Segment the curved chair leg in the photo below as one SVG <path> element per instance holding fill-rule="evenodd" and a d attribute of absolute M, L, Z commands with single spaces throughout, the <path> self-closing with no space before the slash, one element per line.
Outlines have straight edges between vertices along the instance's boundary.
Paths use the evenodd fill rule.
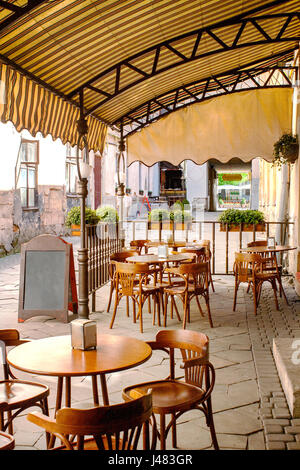
<path fill-rule="evenodd" d="M 235 311 L 236 307 L 237 293 L 239 285 L 236 279 L 235 280 L 235 289 L 234 296 L 233 311 Z"/>
<path fill-rule="evenodd" d="M 211 315 L 209 300 L 209 296 L 208 295 L 204 297 L 205 299 L 206 304 L 207 308 L 208 315 L 209 321 L 211 328 L 213 328 L 213 323 Z"/>
<path fill-rule="evenodd" d="M 109 299 L 107 308 L 107 312 L 109 312 L 111 304 L 112 298 L 114 287 L 113 283 L 111 280 L 110 288 Z"/>
<path fill-rule="evenodd" d="M 215 429 L 214 424 L 212 408 L 211 403 L 211 397 L 208 397 L 207 402 L 208 421 L 208 425 L 210 430 L 212 441 L 213 446 L 215 450 L 219 450 L 219 446 L 218 443 Z"/>

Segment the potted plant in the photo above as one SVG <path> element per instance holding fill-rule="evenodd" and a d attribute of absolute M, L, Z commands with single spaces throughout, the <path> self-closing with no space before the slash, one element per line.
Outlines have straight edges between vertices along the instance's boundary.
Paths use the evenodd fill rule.
<path fill-rule="evenodd" d="M 139 190 L 139 195 L 143 196 L 144 194 L 144 190 Z"/>
<path fill-rule="evenodd" d="M 281 167 L 284 164 L 289 163 L 293 164 L 298 157 L 299 151 L 299 147 L 298 136 L 290 133 L 284 133 L 278 141 L 274 143 L 273 155 L 274 157 L 273 162 L 273 166 Z"/>
<path fill-rule="evenodd" d="M 109 223 L 117 223 L 119 220 L 119 216 L 117 211 L 113 206 L 109 206 L 107 205 L 105 206 L 101 206 L 97 208 L 96 213 L 98 217 L 100 222 Z"/>
<path fill-rule="evenodd" d="M 174 214 L 173 212 L 166 209 L 162 209 L 158 208 L 159 209 L 154 209 L 148 213 L 148 225 L 149 229 L 155 230 L 160 228 L 165 229 L 171 229 L 173 228 L 174 218 Z"/>
<path fill-rule="evenodd" d="M 228 209 L 220 215 L 218 220 L 220 223 L 220 231 L 226 231 L 226 227 L 228 227 L 228 231 L 239 231 L 241 226 L 242 231 L 253 231 L 254 228 L 256 232 L 257 231 L 266 231 L 264 214 L 260 211 L 256 210 L 244 210 L 244 211 L 237 209 Z"/>
<path fill-rule="evenodd" d="M 241 202 L 241 206 L 244 207 L 246 206 L 246 199 L 244 198 L 242 198 L 240 204 Z"/>
<path fill-rule="evenodd" d="M 184 230 L 189 229 L 191 228 L 192 218 L 191 212 L 187 210 L 175 210 L 174 213 L 173 220 L 174 218 L 175 229 L 180 230 Z"/>
<path fill-rule="evenodd" d="M 126 188 L 126 194 L 130 194 L 131 192 L 131 188 Z"/>
<path fill-rule="evenodd" d="M 66 219 L 65 224 L 67 227 L 71 228 L 71 232 L 72 236 L 80 236 L 81 213 L 81 211 L 80 206 L 75 206 L 68 211 Z M 85 223 L 91 225 L 98 223 L 99 219 L 99 218 L 96 213 L 96 211 L 90 208 L 86 207 L 85 210 Z"/>

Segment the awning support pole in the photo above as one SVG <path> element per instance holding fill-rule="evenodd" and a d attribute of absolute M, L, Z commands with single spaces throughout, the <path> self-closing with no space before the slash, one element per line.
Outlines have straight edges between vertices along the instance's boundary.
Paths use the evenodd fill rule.
<path fill-rule="evenodd" d="M 88 250 L 86 246 L 86 229 L 85 216 L 86 198 L 88 194 L 88 188 L 87 190 L 88 180 L 86 177 L 82 177 L 80 169 L 79 157 L 80 145 L 82 139 L 84 142 L 84 152 L 86 152 L 86 156 L 88 156 L 88 151 L 87 138 L 88 128 L 86 120 L 84 118 L 83 89 L 80 94 L 80 118 L 77 122 L 78 134 L 79 134 L 77 146 L 77 151 L 76 155 L 78 175 L 79 179 L 78 184 L 78 194 L 80 197 L 81 221 L 80 232 L 80 247 L 78 250 L 78 272 L 79 276 L 78 299 L 78 317 L 84 319 L 89 319 L 89 301 L 88 278 Z"/>

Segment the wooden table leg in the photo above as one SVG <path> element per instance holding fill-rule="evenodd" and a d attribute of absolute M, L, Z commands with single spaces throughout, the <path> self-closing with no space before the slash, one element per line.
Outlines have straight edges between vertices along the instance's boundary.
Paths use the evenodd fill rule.
<path fill-rule="evenodd" d="M 98 384 L 97 386 L 97 377 L 98 376 L 94 375 L 92 377 L 92 382 L 93 396 L 94 404 L 95 406 L 99 405 Z"/>
<path fill-rule="evenodd" d="M 67 407 L 71 407 L 71 377 L 65 377 L 65 382 L 66 386 L 65 391 L 65 406 Z"/>
<path fill-rule="evenodd" d="M 55 415 L 56 415 L 57 410 L 61 408 L 62 400 L 63 382 L 63 377 L 58 377 L 57 388 L 56 400 Z"/>
<path fill-rule="evenodd" d="M 100 374 L 101 390 L 102 388 L 103 404 L 105 405 L 109 405 L 108 391 L 107 388 L 106 379 L 105 374 Z"/>

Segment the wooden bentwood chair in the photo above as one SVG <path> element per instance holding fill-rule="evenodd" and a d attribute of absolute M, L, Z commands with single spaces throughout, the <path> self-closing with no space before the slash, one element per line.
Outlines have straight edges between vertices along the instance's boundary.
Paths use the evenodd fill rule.
<path fill-rule="evenodd" d="M 139 253 L 137 254 L 142 254 L 143 249 L 146 255 L 148 251 L 148 249 L 146 245 L 149 241 L 150 240 L 145 240 L 139 239 L 141 240 L 132 240 L 130 243 L 130 247 L 134 249 Z"/>
<path fill-rule="evenodd" d="M 166 379 L 132 385 L 123 389 L 123 396 L 124 400 L 131 400 L 152 390 L 153 406 L 153 413 L 160 416 L 160 429 L 159 434 L 161 449 L 165 451 L 168 432 L 172 429 L 172 447 L 177 448 L 176 423 L 179 417 L 187 411 L 194 409 L 202 411 L 206 418 L 206 423 L 210 430 L 213 446 L 218 451 L 218 444 L 214 426 L 211 397 L 215 381 L 215 371 L 213 366 L 209 361 L 209 340 L 207 336 L 199 332 L 184 330 L 165 330 L 157 333 L 155 341 L 147 343 L 155 350 L 162 350 L 169 354 L 170 368 L 170 374 Z M 176 360 L 175 350 L 180 354 L 183 362 L 180 366 L 184 371 L 184 377 L 176 378 L 175 372 Z M 170 422 L 166 425 L 166 415 L 170 415 Z"/>
<path fill-rule="evenodd" d="M 111 304 L 113 294 L 115 287 L 115 262 L 126 262 L 127 258 L 140 254 L 136 251 L 131 251 L 127 251 L 117 252 L 111 255 L 110 258 L 110 262 L 108 267 L 108 271 L 110 280 L 110 288 L 109 299 L 107 308 L 107 312 L 109 312 Z M 128 311 L 128 303 L 127 305 L 127 313 Z"/>
<path fill-rule="evenodd" d="M 276 309 L 279 310 L 277 295 L 277 283 L 287 302 L 287 299 L 282 286 L 280 274 L 277 265 L 276 255 L 272 255 L 267 257 L 262 257 L 261 255 L 252 253 L 235 253 L 234 273 L 235 277 L 235 287 L 233 309 L 235 312 L 236 305 L 237 293 L 240 283 L 246 283 L 252 288 L 254 305 L 254 312 L 256 316 L 261 293 L 262 286 L 264 282 L 268 282 L 271 284 L 274 294 Z"/>
<path fill-rule="evenodd" d="M 122 297 L 131 298 L 133 305 L 133 318 L 134 324 L 139 317 L 140 325 L 140 330 L 143 334 L 143 321 L 142 312 L 145 301 L 151 297 L 154 299 L 153 320 L 153 325 L 155 324 L 156 312 L 157 312 L 158 325 L 160 326 L 160 287 L 156 285 L 157 273 L 157 269 L 152 269 L 145 263 L 125 263 L 115 262 L 116 271 L 115 276 L 115 301 L 113 314 L 110 326 L 111 329 L 114 323 L 118 306 Z M 138 306 L 138 314 L 136 317 L 136 306 Z"/>
<path fill-rule="evenodd" d="M 85 409 L 63 408 L 57 411 L 55 419 L 52 419 L 40 413 L 32 413 L 28 414 L 27 419 L 31 422 L 45 429 L 46 433 L 50 433 L 61 441 L 62 445 L 54 448 L 48 445 L 46 449 L 61 450 L 137 450 L 141 434 L 143 438 L 143 450 L 155 450 L 157 437 L 155 420 L 153 420 L 153 432 L 151 442 L 150 441 L 150 431 L 149 424 L 152 414 L 152 395 L 150 393 L 132 401 L 114 405 L 97 407 L 89 409 Z"/>
<path fill-rule="evenodd" d="M 48 415 L 48 402 L 49 388 L 43 384 L 27 381 L 17 379 L 11 371 L 6 359 L 6 347 L 15 346 L 28 342 L 28 340 L 21 340 L 18 331 L 14 329 L 2 329 L 0 332 L 0 349 L 2 354 L 2 358 L 4 379 L 0 381 L 0 430 L 5 432 L 8 428 L 10 434 L 13 434 L 13 420 L 24 410 L 37 405 L 42 410 L 45 415 Z"/>
<path fill-rule="evenodd" d="M 175 301 L 175 296 L 182 300 L 184 312 L 183 323 L 183 327 L 185 330 L 187 321 L 190 321 L 190 305 L 193 298 L 195 298 L 201 315 L 204 316 L 204 314 L 199 301 L 199 295 L 205 299 L 210 325 L 213 328 L 213 323 L 210 310 L 209 297 L 208 270 L 208 263 L 181 263 L 178 267 L 165 269 L 169 276 L 169 286 L 164 288 L 164 293 L 165 297 L 164 304 L 164 327 L 167 323 L 167 310 L 168 298 L 171 297 L 171 306 L 175 308 L 176 314 L 179 320 L 181 320 Z M 177 281 L 181 278 L 181 283 Z"/>

